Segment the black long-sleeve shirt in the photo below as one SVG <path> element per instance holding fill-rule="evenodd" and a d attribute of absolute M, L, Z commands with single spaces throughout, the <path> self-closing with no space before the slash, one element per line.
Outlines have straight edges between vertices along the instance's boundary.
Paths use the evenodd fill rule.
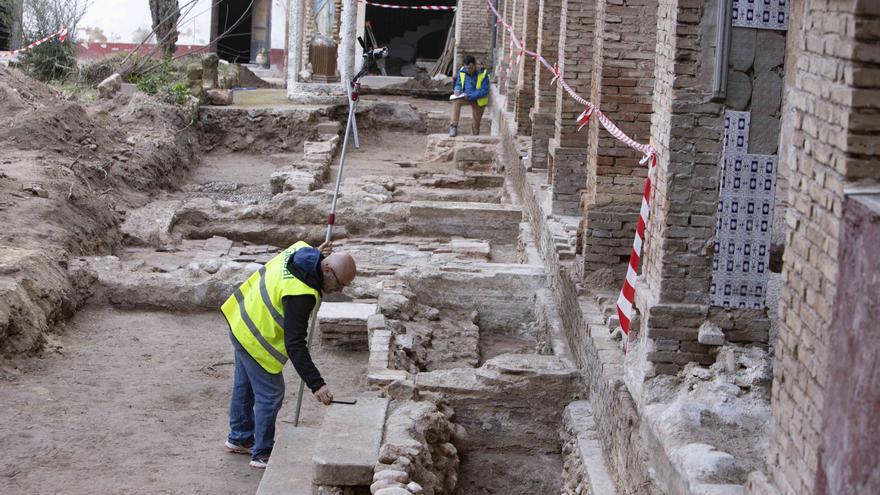
<path fill-rule="evenodd" d="M 288 355 L 295 370 L 313 393 L 326 384 L 313 362 L 307 344 L 309 318 L 315 305 L 315 297 L 311 295 L 299 295 L 297 296 L 287 296 L 282 299 L 284 314 L 284 322 L 285 344 Z"/>

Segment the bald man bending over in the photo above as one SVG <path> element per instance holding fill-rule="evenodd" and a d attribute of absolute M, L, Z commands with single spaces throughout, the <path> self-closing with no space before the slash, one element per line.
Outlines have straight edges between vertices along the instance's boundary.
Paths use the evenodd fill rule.
<path fill-rule="evenodd" d="M 333 399 L 333 395 L 312 360 L 306 344 L 310 316 L 324 293 L 340 291 L 352 282 L 357 273 L 355 262 L 348 253 L 330 253 L 329 246 L 312 247 L 301 241 L 283 251 L 252 275 L 220 307 L 229 325 L 235 357 L 233 387 L 230 408 L 230 432 L 225 444 L 229 452 L 251 455 L 250 466 L 262 469 L 266 467 L 274 444 L 275 421 L 282 404 L 285 386 L 281 371 L 288 357 L 301 378 L 320 402 L 328 406 Z"/>

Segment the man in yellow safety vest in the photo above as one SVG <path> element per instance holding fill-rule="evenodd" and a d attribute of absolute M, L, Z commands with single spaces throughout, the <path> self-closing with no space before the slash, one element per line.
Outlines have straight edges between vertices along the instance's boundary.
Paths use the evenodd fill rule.
<path fill-rule="evenodd" d="M 455 78 L 453 101 L 452 117 L 449 130 L 449 137 L 456 137 L 462 105 L 466 104 L 471 106 L 473 121 L 472 130 L 474 135 L 480 135 L 480 122 L 484 111 L 489 99 L 489 88 L 490 80 L 488 70 L 484 68 L 477 69 L 475 57 L 469 55 L 464 57 L 464 63 Z"/>
<path fill-rule="evenodd" d="M 225 444 L 228 451 L 251 455 L 250 466 L 265 469 L 274 444 L 275 422 L 283 401 L 284 381 L 281 371 L 288 357 L 298 374 L 320 402 L 328 406 L 333 399 L 333 395 L 312 360 L 306 342 L 310 315 L 314 318 L 313 310 L 317 307 L 323 292 L 339 291 L 352 282 L 357 272 L 354 260 L 348 253 L 329 253 L 329 247 L 313 248 L 301 240 L 281 252 L 248 278 L 220 307 L 229 325 L 235 354 L 233 387 L 230 405 L 230 432 Z"/>

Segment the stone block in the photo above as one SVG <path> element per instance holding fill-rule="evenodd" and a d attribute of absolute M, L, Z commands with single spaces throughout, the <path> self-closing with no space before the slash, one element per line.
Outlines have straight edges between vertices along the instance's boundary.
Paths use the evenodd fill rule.
<path fill-rule="evenodd" d="M 301 426 L 297 427 L 280 422 L 275 443 L 270 461 L 260 480 L 256 495 L 312 495 L 313 463 L 296 460 L 310 455 L 314 448 L 319 433 L 318 429 Z"/>
<path fill-rule="evenodd" d="M 377 304 L 351 303 L 347 302 L 339 303 L 323 302 L 320 307 L 318 314 L 322 346 L 340 347 L 353 350 L 368 350 L 368 342 L 367 319 L 378 312 Z"/>
<path fill-rule="evenodd" d="M 714 358 L 707 354 L 703 354 L 679 352 L 655 351 L 648 353 L 648 360 L 655 363 L 686 364 L 690 362 L 695 362 L 704 365 L 710 365 L 714 362 Z"/>
<path fill-rule="evenodd" d="M 313 458 L 314 466 L 314 485 L 351 486 L 370 486 L 373 482 L 373 475 L 383 434 L 388 402 L 386 398 L 367 397 L 361 396 L 355 405 L 332 404 L 326 412 L 319 435 Z"/>
<path fill-rule="evenodd" d="M 757 39 L 757 45 L 761 49 L 755 54 L 754 67 L 755 73 L 764 73 L 782 65 L 785 57 L 786 33 L 782 31 L 758 29 L 756 37 Z"/>
<path fill-rule="evenodd" d="M 777 153 L 779 144 L 781 120 L 779 117 L 756 114 L 751 115 L 749 131 L 749 152 L 756 154 L 764 154 L 771 155 Z"/>
<path fill-rule="evenodd" d="M 734 70 L 742 72 L 748 71 L 754 64 L 756 57 L 756 46 L 757 30 L 752 28 L 732 27 L 731 34 L 729 52 L 729 66 Z"/>
<path fill-rule="evenodd" d="M 494 161 L 496 146 L 492 144 L 485 144 L 464 142 L 455 144 L 454 159 L 457 162 L 461 161 L 472 162 L 481 162 L 490 163 Z"/>
<path fill-rule="evenodd" d="M 450 241 L 450 246 L 453 253 L 460 254 L 467 258 L 477 259 L 483 261 L 488 261 L 490 254 L 490 244 L 487 242 L 478 240 L 460 239 L 454 239 Z"/>
<path fill-rule="evenodd" d="M 726 480 L 735 478 L 738 468 L 734 457 L 728 453 L 717 450 L 713 446 L 700 443 L 691 443 L 678 448 L 671 452 L 672 461 L 680 464 L 685 476 L 692 486 L 702 483 L 722 483 Z"/>
<path fill-rule="evenodd" d="M 368 371 L 367 379 L 370 387 L 381 387 L 386 386 L 398 380 L 405 380 L 410 376 L 407 372 L 403 370 L 379 369 Z"/>
<path fill-rule="evenodd" d="M 101 82 L 97 87 L 98 98 L 103 99 L 110 99 L 120 92 L 122 85 L 122 79 L 120 73 L 114 73 Z"/>
<path fill-rule="evenodd" d="M 754 81 L 752 90 L 751 105 L 752 118 L 757 115 L 774 116 L 778 116 L 780 112 L 782 98 L 783 84 L 782 78 L 777 74 L 773 72 L 764 72 L 758 74 Z"/>
<path fill-rule="evenodd" d="M 417 233 L 432 236 L 460 236 L 504 243 L 516 243 L 516 237 L 509 234 L 516 231 L 522 219 L 522 209 L 513 205 L 483 203 L 416 201 L 411 203 L 408 224 Z"/>
<path fill-rule="evenodd" d="M 378 313 L 368 317 L 367 322 L 367 326 L 368 330 L 372 331 L 377 330 L 384 330 L 386 327 L 386 320 L 384 315 Z"/>
<path fill-rule="evenodd" d="M 747 110 L 753 94 L 752 82 L 750 78 L 745 72 L 735 71 L 729 71 L 726 100 L 729 107 L 734 110 Z"/>
<path fill-rule="evenodd" d="M 270 177 L 270 183 L 272 194 L 275 195 L 290 191 L 301 192 L 308 192 L 316 189 L 318 185 L 314 174 L 309 172 L 293 169 L 280 170 L 273 173 Z"/>
<path fill-rule="evenodd" d="M 221 106 L 227 106 L 232 104 L 234 100 L 233 91 L 230 89 L 211 89 L 206 92 L 207 100 L 210 105 Z"/>
<path fill-rule="evenodd" d="M 719 326 L 711 322 L 707 321 L 700 326 L 698 333 L 698 342 L 701 344 L 713 346 L 719 346 L 724 345 L 725 341 L 724 333 Z"/>
<path fill-rule="evenodd" d="M 120 228 L 126 244 L 136 246 L 162 247 L 172 242 L 172 231 L 177 211 L 182 206 L 182 201 L 173 200 L 169 201 L 155 201 L 141 208 L 127 212 L 126 217 Z"/>

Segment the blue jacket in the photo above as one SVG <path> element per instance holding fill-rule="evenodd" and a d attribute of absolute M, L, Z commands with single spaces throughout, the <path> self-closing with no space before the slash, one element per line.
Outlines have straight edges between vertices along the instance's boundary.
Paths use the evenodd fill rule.
<path fill-rule="evenodd" d="M 490 83 L 488 72 L 481 88 L 476 89 L 477 77 L 482 71 L 486 71 L 487 69 L 480 68 L 474 71 L 472 76 L 468 74 L 466 69 L 463 66 L 455 76 L 454 90 L 462 92 L 467 95 L 468 100 L 475 101 L 480 98 L 488 96 Z M 461 87 L 460 78 L 460 74 L 465 74 L 465 81 L 464 88 Z"/>
<path fill-rule="evenodd" d="M 323 289 L 323 274 L 320 267 L 320 263 L 323 257 L 321 253 L 317 248 L 309 247 L 302 247 L 293 254 L 288 261 L 287 268 L 290 273 L 310 287 L 321 292 Z"/>

